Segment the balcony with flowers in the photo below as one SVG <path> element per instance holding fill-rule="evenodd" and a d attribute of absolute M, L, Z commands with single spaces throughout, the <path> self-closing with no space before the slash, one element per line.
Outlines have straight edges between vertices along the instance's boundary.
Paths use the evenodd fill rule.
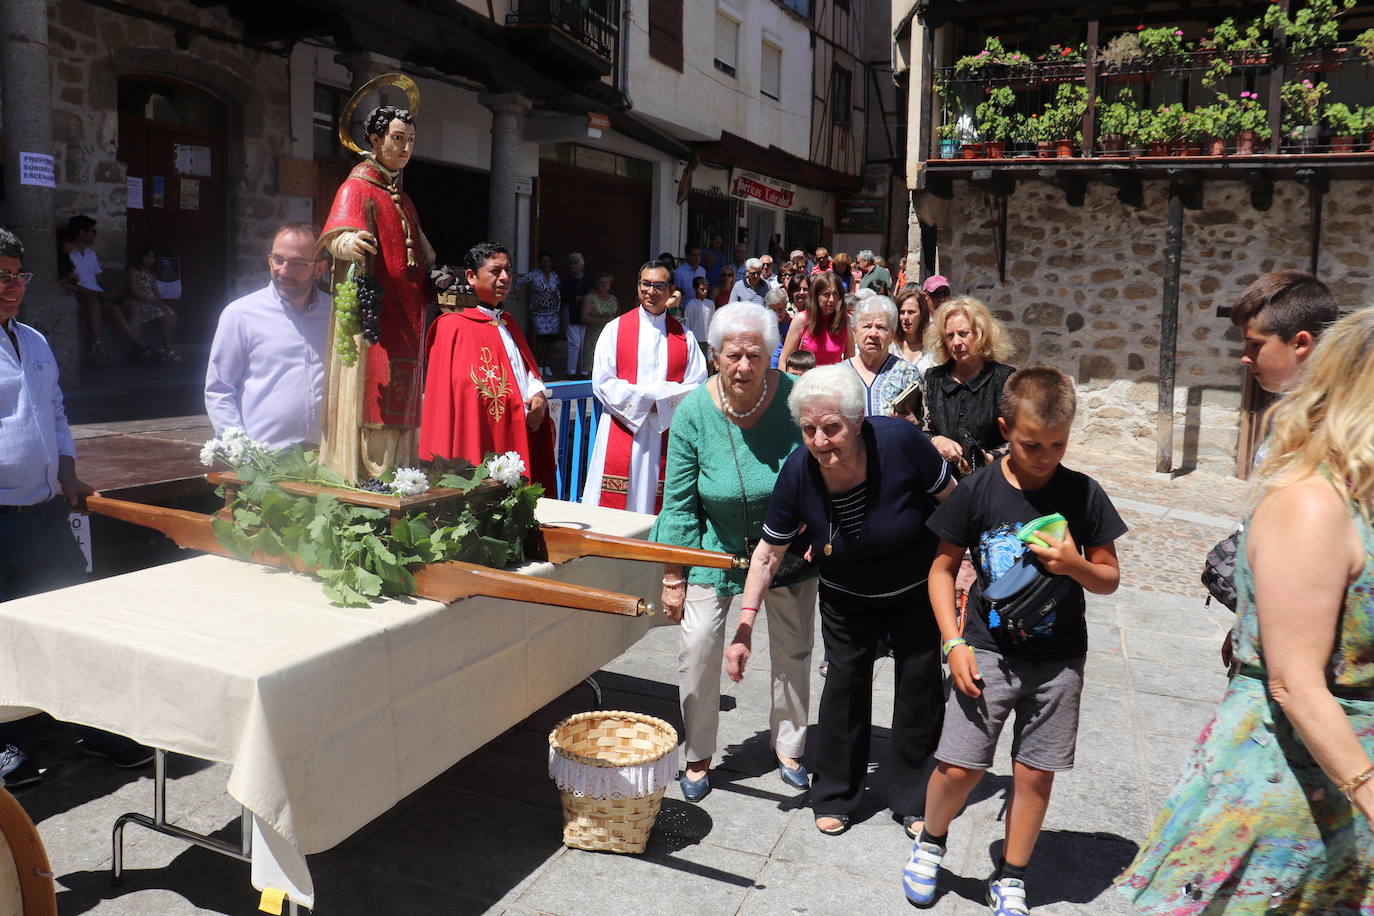
<path fill-rule="evenodd" d="M 1197 21 L 1199 7 L 1175 9 L 1178 21 L 1120 27 L 1130 12 L 1116 6 L 1081 23 L 1063 22 L 1061 41 L 1035 48 L 1031 42 L 1046 30 L 1013 27 L 994 35 L 962 31 L 976 43 L 950 65 L 933 70 L 931 80 L 932 127 L 926 166 L 932 176 L 966 177 L 969 169 L 1098 168 L 1107 165 L 1152 171 L 1159 168 L 1221 170 L 1340 166 L 1344 173 L 1374 176 L 1374 26 L 1374 7 L 1351 0 L 1295 0 L 1250 7 L 1254 15 Z"/>

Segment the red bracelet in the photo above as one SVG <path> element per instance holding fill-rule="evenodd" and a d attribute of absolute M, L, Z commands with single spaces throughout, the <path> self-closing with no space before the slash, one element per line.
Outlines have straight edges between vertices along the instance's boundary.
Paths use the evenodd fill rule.
<path fill-rule="evenodd" d="M 742 607 L 741 612 L 747 611 L 751 611 L 757 614 L 760 608 L 757 607 Z"/>

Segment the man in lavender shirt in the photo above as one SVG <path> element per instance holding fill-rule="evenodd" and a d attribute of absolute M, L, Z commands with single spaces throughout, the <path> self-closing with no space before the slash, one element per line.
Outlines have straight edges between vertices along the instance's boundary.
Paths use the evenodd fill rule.
<path fill-rule="evenodd" d="M 315 287 L 326 266 L 315 254 L 316 230 L 308 224 L 287 224 L 277 231 L 267 258 L 271 279 L 268 286 L 228 304 L 221 315 L 211 348 L 205 383 L 205 410 L 218 434 L 235 427 L 245 430 L 250 437 L 279 449 L 296 443 L 319 443 L 332 299 Z"/>

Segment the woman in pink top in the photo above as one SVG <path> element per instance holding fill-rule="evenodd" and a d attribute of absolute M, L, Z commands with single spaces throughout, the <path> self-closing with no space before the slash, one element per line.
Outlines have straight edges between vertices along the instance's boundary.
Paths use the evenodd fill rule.
<path fill-rule="evenodd" d="M 811 307 L 795 315 L 779 357 L 779 366 L 785 366 L 788 356 L 797 349 L 805 349 L 815 353 L 817 366 L 839 363 L 855 354 L 842 285 L 834 273 L 827 271 L 813 275 L 808 297 Z"/>

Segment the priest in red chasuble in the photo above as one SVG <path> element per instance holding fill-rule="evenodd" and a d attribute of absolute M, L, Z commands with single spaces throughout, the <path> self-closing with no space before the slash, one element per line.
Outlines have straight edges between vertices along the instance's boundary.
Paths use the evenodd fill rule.
<path fill-rule="evenodd" d="M 661 506 L 668 431 L 677 404 L 707 379 L 705 358 L 691 331 L 665 313 L 673 288 L 671 270 L 656 261 L 641 267 L 637 283 L 638 307 L 606 324 L 596 344 L 592 376 L 593 391 L 606 410 L 598 429 L 582 502 L 646 513 L 657 513 Z"/>
<path fill-rule="evenodd" d="M 474 246 L 467 255 L 465 276 L 480 305 L 442 315 L 431 325 L 426 344 L 427 361 L 425 395 L 419 445 L 420 459 L 437 461 L 462 459 L 477 465 L 487 453 L 517 451 L 525 462 L 528 478 L 555 493 L 556 477 L 553 428 L 548 419 L 547 390 L 541 380 L 532 351 L 516 323 L 509 320 L 501 305 L 513 286 L 509 252 L 499 244 L 486 242 Z"/>
<path fill-rule="evenodd" d="M 378 279 L 382 292 L 378 341 L 366 343 L 359 334 L 357 364 L 345 367 L 331 345 L 321 452 L 321 462 L 356 484 L 392 468 L 411 464 L 416 455 L 420 415 L 422 336 L 428 298 L 428 270 L 435 256 L 423 234 L 413 204 L 401 187 L 402 170 L 411 156 L 416 132 L 411 111 L 383 105 L 370 113 L 363 126 L 371 148 L 339 188 L 318 245 L 335 257 L 335 280 L 341 280 L 351 261 Z"/>

